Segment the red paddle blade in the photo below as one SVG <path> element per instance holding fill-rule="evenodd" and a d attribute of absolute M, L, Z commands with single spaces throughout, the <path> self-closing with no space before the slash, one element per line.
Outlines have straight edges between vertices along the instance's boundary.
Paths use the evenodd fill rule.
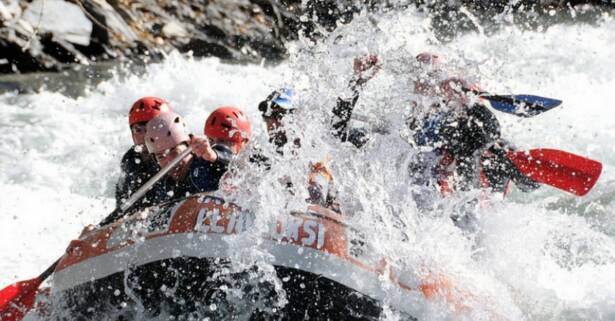
<path fill-rule="evenodd" d="M 508 156 L 511 160 L 523 174 L 540 183 L 546 184 L 569 192 L 579 196 L 583 196 L 589 192 L 598 180 L 602 170 L 602 163 L 577 155 L 559 150 L 547 149 L 533 149 L 529 151 L 509 152 Z"/>
<path fill-rule="evenodd" d="M 38 278 L 18 282 L 0 290 L 0 321 L 20 321 L 23 317 L 33 305 L 36 297 L 38 287 L 41 284 L 42 280 Z"/>

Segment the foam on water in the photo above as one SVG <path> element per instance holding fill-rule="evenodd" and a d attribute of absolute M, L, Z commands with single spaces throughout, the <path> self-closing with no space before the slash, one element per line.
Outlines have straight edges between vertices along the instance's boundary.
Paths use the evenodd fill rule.
<path fill-rule="evenodd" d="M 328 159 L 340 188 L 342 205 L 352 224 L 365 231 L 367 240 L 384 256 L 395 258 L 392 263 L 402 267 L 431 266 L 449 276 L 478 298 L 473 304 L 478 313 L 457 315 L 444 306 L 426 307 L 421 318 L 433 320 L 493 319 L 496 314 L 512 320 L 615 320 L 615 181 L 614 112 L 610 102 L 615 101 L 614 22 L 608 19 L 596 26 L 560 25 L 543 32 L 522 31 L 515 27 L 506 27 L 492 36 L 469 34 L 444 45 L 437 42 L 427 27 L 430 18 L 411 10 L 372 17 L 362 16 L 335 31 L 331 37 L 316 46 L 300 42 L 291 44 L 291 59 L 276 68 L 220 64 L 216 59 L 192 60 L 173 53 L 164 63 L 149 65 L 145 74 L 109 80 L 76 99 L 49 92 L 20 96 L 9 94 L 0 97 L 0 238 L 0 285 L 37 275 L 58 256 L 85 224 L 96 222 L 113 208 L 113 191 L 119 172 L 119 160 L 131 143 L 125 116 L 131 102 L 143 95 L 163 96 L 186 118 L 194 133 L 201 133 L 204 119 L 218 105 L 235 105 L 245 108 L 254 123 L 256 141 L 266 142 L 256 106 L 273 88 L 291 84 L 297 89 L 303 110 L 297 117 L 294 134 L 303 141 L 300 152 L 275 159 L 274 174 L 263 178 L 242 174 L 245 190 L 236 192 L 237 201 L 256 211 L 261 216 L 303 206 L 304 194 L 287 197 L 277 179 L 288 175 L 295 182 L 304 181 L 309 161 Z M 428 50 L 444 53 L 462 71 L 492 92 L 537 94 L 564 100 L 565 106 L 528 120 L 498 113 L 504 136 L 521 148 L 553 147 L 603 161 L 604 174 L 592 192 L 582 199 L 545 187 L 529 195 L 514 191 L 506 201 L 493 200 L 487 208 L 475 209 L 482 232 L 469 236 L 455 227 L 447 216 L 463 203 L 463 198 L 442 201 L 443 213 L 420 212 L 410 199 L 416 189 L 408 183 L 406 164 L 411 148 L 400 135 L 405 116 L 412 112 L 408 63 L 417 52 Z M 388 122 L 389 133 L 375 135 L 364 151 L 341 145 L 325 132 L 336 97 L 347 95 L 353 57 L 370 52 L 380 55 L 384 69 L 366 86 L 356 109 L 359 113 Z M 396 312 L 389 312 L 387 318 L 396 319 Z"/>

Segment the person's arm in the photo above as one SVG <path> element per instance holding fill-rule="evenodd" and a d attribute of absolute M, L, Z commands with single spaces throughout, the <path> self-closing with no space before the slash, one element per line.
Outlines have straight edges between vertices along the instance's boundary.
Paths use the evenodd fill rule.
<path fill-rule="evenodd" d="M 502 141 L 498 141 L 497 143 L 490 147 L 481 159 L 481 162 L 483 173 L 493 189 L 499 191 L 504 191 L 509 181 L 512 181 L 522 192 L 529 192 L 535 190 L 540 187 L 540 184 L 521 173 L 507 156 L 508 151 L 512 149 L 510 145 Z"/>
<path fill-rule="evenodd" d="M 358 91 L 355 91 L 352 98 L 347 99 L 343 99 L 338 96 L 336 105 L 332 111 L 334 116 L 332 120 L 332 124 L 333 132 L 334 136 L 338 137 L 343 142 L 347 141 L 348 137 L 348 124 L 352 116 L 353 110 L 358 100 L 359 96 Z"/>
<path fill-rule="evenodd" d="M 363 57 L 354 59 L 353 68 L 355 74 L 349 85 L 353 95 L 349 98 L 337 97 L 336 106 L 331 110 L 334 116 L 331 123 L 334 136 L 339 138 L 343 142 L 349 141 L 354 145 L 359 148 L 367 142 L 367 132 L 356 129 L 353 130 L 348 128 L 348 124 L 352 118 L 352 114 L 360 95 L 360 91 L 365 83 L 375 76 L 381 67 L 378 64 L 378 57 L 374 55 L 368 55 Z"/>
<path fill-rule="evenodd" d="M 189 142 L 194 154 L 198 157 L 208 161 L 212 163 L 220 163 L 226 165 L 232 160 L 233 153 L 229 148 L 221 144 L 217 144 L 213 146 L 209 143 L 209 139 L 207 137 L 201 136 L 192 135 Z"/>
<path fill-rule="evenodd" d="M 195 153 L 196 158 L 192 161 L 189 175 L 190 185 L 188 192 L 192 194 L 195 193 L 215 191 L 219 189 L 222 177 L 227 173 L 230 163 L 234 157 L 234 155 L 230 148 L 221 144 L 217 144 L 212 146 L 211 147 L 211 154 L 208 159 Z"/>

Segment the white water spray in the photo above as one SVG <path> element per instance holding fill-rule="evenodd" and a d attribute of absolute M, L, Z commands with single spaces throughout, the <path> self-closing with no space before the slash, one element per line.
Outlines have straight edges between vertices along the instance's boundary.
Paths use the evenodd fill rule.
<path fill-rule="evenodd" d="M 256 106 L 275 87 L 294 86 L 304 110 L 297 116 L 295 132 L 304 146 L 297 155 L 281 157 L 274 164 L 275 173 L 264 178 L 244 177 L 250 193 L 235 195 L 262 216 L 302 207 L 303 194 L 289 199 L 277 179 L 288 175 L 295 182 L 304 181 L 308 163 L 329 158 L 350 223 L 364 231 L 372 247 L 401 267 L 432 266 L 452 277 L 482 301 L 473 303 L 479 314 L 459 316 L 445 309 L 425 308 L 423 320 L 491 319 L 490 311 L 512 320 L 615 320 L 615 186 L 614 113 L 611 104 L 615 100 L 614 21 L 606 20 L 596 26 L 560 25 L 543 32 L 530 32 L 507 26 L 492 36 L 466 35 L 444 45 L 438 43 L 428 29 L 428 18 L 411 10 L 373 17 L 360 17 L 340 28 L 320 45 L 291 44 L 291 58 L 283 65 L 270 69 L 254 66 L 223 65 L 215 59 L 191 60 L 174 53 L 164 63 L 149 65 L 146 74 L 108 80 L 76 100 L 45 91 L 32 95 L 5 94 L 0 99 L 0 242 L 0 286 L 37 275 L 59 255 L 85 224 L 97 222 L 112 210 L 114 185 L 118 177 L 120 157 L 131 144 L 126 115 L 129 105 L 140 96 L 153 95 L 164 97 L 186 118 L 193 131 L 200 134 L 206 115 L 219 105 L 235 105 L 245 109 L 254 123 L 256 141 L 266 142 Z M 399 135 L 411 99 L 408 63 L 419 51 L 439 51 L 487 90 L 498 93 L 527 93 L 563 99 L 565 106 L 539 116 L 523 119 L 498 113 L 504 136 L 520 148 L 553 147 L 603 161 L 605 171 L 593 191 L 582 199 L 545 187 L 529 195 L 515 192 L 504 202 L 494 200 L 490 207 L 476 210 L 481 229 L 480 236 L 469 237 L 452 225 L 446 210 L 442 213 L 421 213 L 412 202 L 405 163 L 411 148 Z M 376 134 L 364 150 L 340 144 L 325 131 L 336 97 L 349 94 L 347 87 L 353 58 L 370 52 L 380 55 L 384 68 L 365 88 L 355 111 L 390 124 L 389 134 Z M 454 209 L 461 200 L 444 201 L 444 209 Z M 386 315 L 395 320 L 395 311 Z"/>

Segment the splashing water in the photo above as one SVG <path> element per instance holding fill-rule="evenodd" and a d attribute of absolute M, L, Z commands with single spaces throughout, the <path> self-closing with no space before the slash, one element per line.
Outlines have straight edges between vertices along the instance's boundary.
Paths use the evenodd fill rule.
<path fill-rule="evenodd" d="M 278 213 L 304 209 L 307 190 L 289 197 L 279 179 L 287 176 L 294 182 L 305 182 L 309 163 L 327 159 L 340 189 L 342 207 L 352 225 L 363 232 L 370 245 L 383 256 L 394 258 L 393 264 L 406 268 L 430 266 L 448 274 L 483 301 L 470 300 L 479 313 L 471 316 L 456 316 L 443 307 L 425 307 L 421 320 L 489 319 L 488 310 L 512 320 L 615 320 L 615 193 L 614 112 L 610 103 L 615 100 L 615 69 L 614 22 L 607 19 L 596 25 L 559 25 L 542 32 L 522 31 L 511 25 L 492 35 L 468 34 L 444 45 L 437 42 L 428 27 L 430 18 L 411 10 L 373 16 L 358 16 L 351 24 L 342 26 L 317 46 L 301 42 L 290 44 L 290 60 L 274 68 L 222 64 L 216 59 L 193 60 L 173 53 L 164 63 L 149 65 L 145 74 L 108 80 L 76 99 L 45 91 L 34 95 L 6 94 L 0 97 L 0 196 L 0 251 L 2 255 L 0 285 L 34 276 L 52 262 L 85 224 L 96 222 L 112 210 L 114 185 L 119 175 L 119 159 L 132 143 L 125 116 L 131 103 L 140 96 L 154 95 L 166 98 L 187 121 L 194 133 L 201 134 L 207 114 L 220 105 L 242 106 L 252 120 L 256 142 L 267 145 L 257 106 L 275 87 L 290 86 L 296 89 L 301 111 L 291 120 L 290 135 L 301 138 L 302 149 L 279 157 L 265 148 L 274 158 L 273 172 L 262 175 L 250 167 L 236 177 L 242 187 L 232 193 L 233 199 L 265 221 Z M 604 173 L 593 191 L 582 199 L 545 187 L 529 195 L 515 191 L 504 201 L 493 199 L 488 207 L 475 209 L 480 231 L 471 235 L 456 228 L 448 217 L 471 194 L 440 201 L 441 211 L 420 211 L 412 200 L 412 194 L 420 191 L 409 183 L 407 165 L 413 149 L 403 138 L 404 119 L 411 114 L 411 60 L 420 51 L 434 51 L 448 57 L 458 71 L 492 92 L 537 94 L 564 100 L 565 106 L 531 119 L 497 113 L 503 128 L 503 136 L 521 148 L 553 147 L 603 161 Z M 327 133 L 331 110 L 337 97 L 348 97 L 353 58 L 368 53 L 378 54 L 384 69 L 366 85 L 355 110 L 373 121 L 353 124 L 373 128 L 375 123 L 387 125 L 361 150 L 338 142 Z M 384 318 L 394 320 L 397 313 L 385 309 Z"/>

